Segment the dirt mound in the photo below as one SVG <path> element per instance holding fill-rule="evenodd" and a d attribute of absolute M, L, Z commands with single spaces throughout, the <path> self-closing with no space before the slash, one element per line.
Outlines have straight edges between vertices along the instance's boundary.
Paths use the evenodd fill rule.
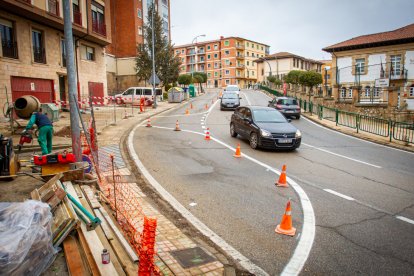
<path fill-rule="evenodd" d="M 71 136 L 71 130 L 70 126 L 65 126 L 56 131 L 54 135 L 57 136 L 64 137 Z"/>

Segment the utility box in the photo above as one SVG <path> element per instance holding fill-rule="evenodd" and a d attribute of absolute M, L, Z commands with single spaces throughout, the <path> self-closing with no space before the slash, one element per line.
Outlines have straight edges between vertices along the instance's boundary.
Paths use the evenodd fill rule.
<path fill-rule="evenodd" d="M 53 122 L 55 122 L 59 120 L 59 110 L 57 106 L 55 104 L 51 103 L 42 103 L 41 106 L 42 109 L 42 113 L 47 115 L 49 119 Z"/>
<path fill-rule="evenodd" d="M 195 97 L 197 93 L 197 88 L 192 84 L 190 85 L 189 86 L 189 93 L 190 97 Z"/>
<path fill-rule="evenodd" d="M 171 103 L 181 103 L 185 98 L 185 93 L 183 89 L 179 87 L 172 87 L 172 88 L 168 90 L 168 102 Z"/>

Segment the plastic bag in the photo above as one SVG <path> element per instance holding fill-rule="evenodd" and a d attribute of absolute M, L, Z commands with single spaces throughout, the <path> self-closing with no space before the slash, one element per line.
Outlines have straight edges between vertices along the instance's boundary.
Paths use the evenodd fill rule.
<path fill-rule="evenodd" d="M 0 275 L 39 275 L 47 269 L 53 262 L 57 252 L 53 246 L 51 228 L 52 220 L 52 216 L 49 205 L 39 201 L 30 200 L 20 203 L 12 203 L 0 202 Z"/>

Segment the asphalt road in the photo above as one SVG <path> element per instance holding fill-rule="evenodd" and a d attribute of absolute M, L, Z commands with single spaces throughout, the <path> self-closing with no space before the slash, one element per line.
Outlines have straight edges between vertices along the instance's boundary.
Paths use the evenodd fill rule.
<path fill-rule="evenodd" d="M 211 105 L 215 101 L 218 91 L 209 93 L 194 100 L 191 115 L 184 115 L 186 106 L 152 119 L 154 128 L 139 128 L 134 137 L 134 147 L 140 159 L 156 180 L 184 206 L 211 229 L 253 262 L 272 275 L 279 274 L 288 262 L 302 234 L 303 216 L 300 201 L 293 189 L 275 188 L 276 174 L 260 165 L 245 158 L 237 159 L 233 157 L 233 152 L 219 143 L 204 140 L 203 136 L 193 133 L 172 131 L 177 119 L 182 129 L 203 133 L 203 127 L 209 126 L 212 136 L 233 147 L 240 141 L 242 152 L 279 170 L 286 163 L 288 176 L 295 180 L 306 192 L 314 209 L 316 221 L 316 235 L 310 255 L 301 274 L 351 275 L 356 274 L 385 275 L 412 275 L 414 270 L 414 155 L 352 138 L 321 127 L 303 118 L 291 122 L 302 131 L 302 146 L 294 152 L 284 152 L 250 149 L 248 142 L 229 135 L 229 123 L 232 111 L 219 111 L 219 104 L 215 106 L 204 120 L 205 104 Z M 276 234 L 274 230 L 281 218 L 289 198 L 291 198 L 293 224 L 298 230 L 294 238 Z M 242 91 L 242 105 L 267 105 L 269 98 L 260 91 Z"/>

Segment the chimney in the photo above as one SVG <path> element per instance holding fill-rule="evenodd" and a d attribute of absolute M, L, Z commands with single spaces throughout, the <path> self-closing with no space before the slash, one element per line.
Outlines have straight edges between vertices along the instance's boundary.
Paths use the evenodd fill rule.
<path fill-rule="evenodd" d="M 220 36 L 220 39 L 223 40 L 225 38 L 222 36 Z"/>

